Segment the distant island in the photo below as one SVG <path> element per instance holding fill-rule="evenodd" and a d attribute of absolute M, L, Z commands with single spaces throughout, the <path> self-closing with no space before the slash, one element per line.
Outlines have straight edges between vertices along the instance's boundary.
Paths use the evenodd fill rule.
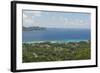
<path fill-rule="evenodd" d="M 38 30 L 45 30 L 47 28 L 43 27 L 35 26 L 31 27 L 27 27 L 23 26 L 22 29 L 23 31 L 27 31 Z"/>

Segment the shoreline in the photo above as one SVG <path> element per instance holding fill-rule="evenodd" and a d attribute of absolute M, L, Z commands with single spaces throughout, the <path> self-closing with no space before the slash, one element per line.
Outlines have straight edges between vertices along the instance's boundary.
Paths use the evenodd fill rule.
<path fill-rule="evenodd" d="M 46 42 L 55 43 L 63 43 L 76 42 L 81 42 L 82 41 L 87 42 L 91 40 L 66 40 L 64 41 L 38 41 L 26 42 L 21 42 L 24 43 L 30 43 L 28 44 L 35 43 L 42 43 Z"/>

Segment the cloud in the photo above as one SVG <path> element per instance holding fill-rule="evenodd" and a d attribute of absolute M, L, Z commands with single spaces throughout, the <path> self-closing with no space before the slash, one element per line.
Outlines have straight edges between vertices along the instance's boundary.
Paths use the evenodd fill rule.
<path fill-rule="evenodd" d="M 90 24 L 89 21 L 88 21 L 81 19 L 77 18 L 73 20 L 74 19 L 64 18 L 64 24 L 69 28 L 90 28 Z"/>
<path fill-rule="evenodd" d="M 41 12 L 39 11 L 23 11 L 23 26 L 28 27 L 34 26 L 32 25 L 37 23 L 34 22 L 36 21 L 34 20 L 33 19 L 33 18 L 41 16 Z"/>
<path fill-rule="evenodd" d="M 70 16 L 71 14 L 71 12 L 70 15 L 66 13 L 67 14 L 60 14 L 52 12 L 48 12 L 36 11 L 23 11 L 23 26 L 29 27 L 34 26 L 47 27 L 51 28 L 49 27 L 54 28 L 90 28 L 90 18 L 89 14 L 88 16 L 84 14 L 79 15 L 77 14 L 72 14 L 73 15 L 75 16 Z"/>
<path fill-rule="evenodd" d="M 28 16 L 23 13 L 23 18 L 27 18 Z"/>

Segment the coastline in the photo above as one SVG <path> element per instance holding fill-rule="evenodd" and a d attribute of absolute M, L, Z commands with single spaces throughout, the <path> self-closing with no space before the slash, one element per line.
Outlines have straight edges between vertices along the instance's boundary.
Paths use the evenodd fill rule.
<path fill-rule="evenodd" d="M 38 41 L 30 42 L 22 43 L 23 60 L 23 63 L 36 62 L 41 62 L 54 61 L 58 61 L 73 60 L 84 60 L 91 59 L 91 48 L 90 44 L 91 44 L 90 40 L 83 40 L 73 41 L 72 43 L 72 39 L 71 41 Z"/>
<path fill-rule="evenodd" d="M 76 42 L 82 42 L 80 41 L 87 42 L 91 40 L 66 40 L 64 41 L 35 41 L 27 42 L 23 42 L 21 43 L 26 43 L 30 44 L 35 43 L 42 43 L 46 42 L 55 43 L 63 43 Z"/>

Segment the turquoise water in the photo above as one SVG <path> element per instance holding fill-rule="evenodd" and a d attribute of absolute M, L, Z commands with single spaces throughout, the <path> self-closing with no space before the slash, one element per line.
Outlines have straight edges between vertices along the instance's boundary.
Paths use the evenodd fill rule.
<path fill-rule="evenodd" d="M 40 30 L 26 31 L 22 31 L 22 41 L 25 42 L 31 42 L 46 41 L 57 41 L 60 42 L 58 41 L 63 42 L 71 42 L 69 41 L 73 42 L 76 42 L 86 40 L 90 40 L 91 38 L 91 34 L 89 29 L 69 29 L 55 28 L 49 28 L 45 30 Z"/>

